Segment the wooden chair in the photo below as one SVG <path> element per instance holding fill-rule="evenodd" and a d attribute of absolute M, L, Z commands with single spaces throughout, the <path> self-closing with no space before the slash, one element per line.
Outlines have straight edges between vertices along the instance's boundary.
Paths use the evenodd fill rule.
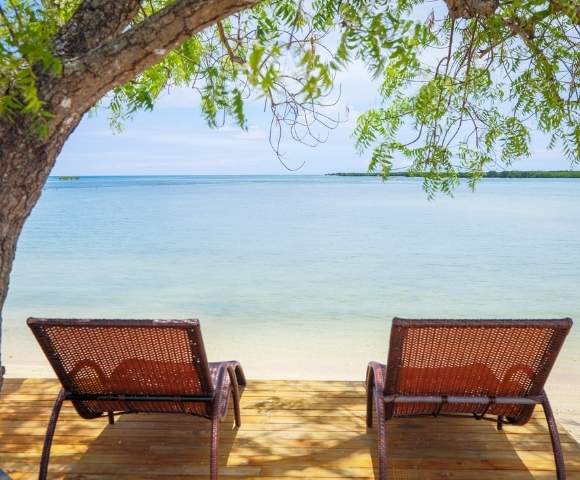
<path fill-rule="evenodd" d="M 233 397 L 236 426 L 240 427 L 240 386 L 247 384 L 240 363 L 234 361 L 208 363 L 198 320 L 94 320 L 29 318 L 28 323 L 62 384 L 62 388 L 54 404 L 46 435 L 41 459 L 39 479 L 46 480 L 51 445 L 61 407 L 64 401 L 71 401 L 80 416 L 87 419 L 108 416 L 109 423 L 114 423 L 114 415 L 143 412 L 150 413 L 178 413 L 211 419 L 210 480 L 218 479 L 217 457 L 220 422 L 227 412 L 229 395 Z"/>
<path fill-rule="evenodd" d="M 392 325 L 387 365 L 374 362 L 369 363 L 366 380 L 367 392 L 367 425 L 372 428 L 374 404 L 378 420 L 378 442 L 379 480 L 387 479 L 386 423 L 390 418 L 423 415 L 471 415 L 478 420 L 492 416 L 500 430 L 504 422 L 521 425 L 529 421 L 536 405 L 541 404 L 545 413 L 552 444 L 558 480 L 564 480 L 566 476 L 561 446 L 555 419 L 544 386 L 564 341 L 573 324 L 570 318 L 555 320 L 420 320 L 395 318 Z"/>

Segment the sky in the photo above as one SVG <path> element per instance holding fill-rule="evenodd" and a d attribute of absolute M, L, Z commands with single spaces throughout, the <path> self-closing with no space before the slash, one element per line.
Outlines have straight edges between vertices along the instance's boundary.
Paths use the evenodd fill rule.
<path fill-rule="evenodd" d="M 54 175 L 196 175 L 319 174 L 349 171 L 366 172 L 371 152 L 361 155 L 356 152 L 354 139 L 352 135 L 357 114 L 380 104 L 377 89 L 363 65 L 354 64 L 338 78 L 341 88 L 340 103 L 333 109 L 345 120 L 337 129 L 330 131 L 326 143 L 311 147 L 288 140 L 282 144 L 283 162 L 291 168 L 303 166 L 294 172 L 288 171 L 275 155 L 268 141 L 270 114 L 263 111 L 262 103 L 256 100 L 247 103 L 248 130 L 244 131 L 232 124 L 218 129 L 209 128 L 202 117 L 198 99 L 191 89 L 174 89 L 164 94 L 153 111 L 141 112 L 125 123 L 122 133 L 118 133 L 110 126 L 106 109 L 87 115 L 65 145 L 52 172 Z M 567 169 L 571 166 L 558 149 L 547 150 L 547 137 L 537 132 L 532 132 L 531 158 L 513 164 L 511 168 L 520 170 Z M 395 161 L 394 168 L 403 168 L 409 163 L 402 159 Z"/>

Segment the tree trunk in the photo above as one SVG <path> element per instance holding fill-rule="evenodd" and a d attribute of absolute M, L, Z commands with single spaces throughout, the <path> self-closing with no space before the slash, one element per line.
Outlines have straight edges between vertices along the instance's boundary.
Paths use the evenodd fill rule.
<path fill-rule="evenodd" d="M 11 271 L 16 251 L 17 242 L 25 221 L 41 195 L 43 187 L 58 155 L 66 139 L 78 124 L 83 115 L 78 114 L 72 122 L 52 133 L 48 138 L 42 139 L 28 129 L 27 122 L 24 118 L 17 122 L 0 122 L 0 292 L 0 323 L 2 320 L 1 313 L 7 296 Z M 0 389 L 2 385 L 4 369 L 3 365 L 0 375 Z M 2 338 L 2 332 L 0 328 L 0 347 Z M 0 349 L 0 365 L 2 365 Z"/>

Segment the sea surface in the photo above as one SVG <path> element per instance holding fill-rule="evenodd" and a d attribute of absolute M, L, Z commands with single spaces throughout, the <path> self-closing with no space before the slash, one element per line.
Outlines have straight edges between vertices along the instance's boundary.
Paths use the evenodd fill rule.
<path fill-rule="evenodd" d="M 393 178 L 386 182 L 373 178 L 322 176 L 173 176 L 169 177 L 85 177 L 68 182 L 51 177 L 21 236 L 5 312 L 4 357 L 10 376 L 45 374 L 47 365 L 24 322 L 28 316 L 114 318 L 200 318 L 210 360 L 241 359 L 249 377 L 363 378 L 368 360 L 386 360 L 389 322 L 392 317 L 572 317 L 580 320 L 580 179 L 484 179 L 473 192 L 463 185 L 452 198 L 441 196 L 428 201 L 419 179 Z M 570 376 L 580 381 L 580 322 L 562 354 Z"/>

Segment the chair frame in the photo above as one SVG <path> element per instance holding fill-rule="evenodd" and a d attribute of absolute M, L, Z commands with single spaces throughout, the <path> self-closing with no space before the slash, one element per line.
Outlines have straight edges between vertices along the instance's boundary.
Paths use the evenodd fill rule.
<path fill-rule="evenodd" d="M 208 395 L 131 395 L 115 394 L 97 395 L 72 393 L 62 386 L 55 400 L 47 427 L 39 468 L 39 480 L 46 480 L 52 443 L 63 402 L 87 401 L 96 400 L 130 402 L 175 402 L 179 403 L 196 402 L 203 402 L 208 405 L 211 413 L 210 472 L 210 480 L 218 480 L 218 451 L 221 420 L 226 416 L 229 397 L 232 396 L 236 429 L 241 426 L 241 417 L 240 400 L 242 388 L 247 384 L 245 374 L 239 362 L 235 361 L 218 362 L 216 380 Z M 140 327 L 153 327 L 157 326 L 183 328 L 195 330 L 198 348 L 205 363 L 204 367 L 209 375 L 209 365 L 205 357 L 203 343 L 197 320 L 170 320 L 94 320 L 48 319 L 29 318 L 27 322 L 55 370 L 59 373 L 60 365 L 51 353 L 50 342 L 37 326 L 53 325 L 64 326 L 74 326 L 85 325 L 121 327 L 129 325 Z M 109 424 L 115 424 L 114 416 L 142 412 L 136 411 L 109 412 L 93 418 L 108 417 Z M 224 389 L 225 382 L 229 380 L 228 390 Z"/>
<path fill-rule="evenodd" d="M 389 361 L 387 365 L 376 362 L 370 362 L 367 368 L 366 381 L 367 406 L 366 423 L 368 428 L 373 428 L 373 405 L 376 411 L 378 426 L 378 480 L 386 480 L 388 473 L 387 436 L 386 422 L 394 416 L 391 408 L 390 416 L 387 412 L 387 407 L 400 403 L 409 403 L 434 404 L 433 412 L 429 415 L 458 417 L 472 416 L 477 420 L 483 419 L 497 421 L 497 430 L 502 430 L 503 423 L 525 424 L 530 418 L 514 419 L 499 416 L 495 419 L 486 418 L 488 408 L 495 404 L 532 406 L 541 405 L 545 414 L 551 441 L 556 470 L 557 480 L 566 480 L 565 464 L 556 421 L 546 391 L 542 388 L 540 395 L 521 397 L 501 397 L 445 395 L 398 395 L 387 391 L 390 386 L 387 379 L 387 370 L 398 364 L 396 357 L 399 351 L 402 339 L 396 327 L 423 326 L 451 326 L 488 325 L 497 326 L 509 321 L 511 325 L 537 327 L 553 327 L 556 322 L 568 333 L 572 325 L 572 320 L 568 318 L 553 320 L 424 320 L 417 320 L 394 318 L 389 349 Z M 483 409 L 470 415 L 459 413 L 441 413 L 442 406 L 449 404 L 464 404 L 467 403 L 481 405 Z M 547 361 L 548 365 L 540 382 L 544 383 L 562 346 L 563 340 L 555 350 L 549 353 Z M 414 417 L 422 415 L 399 415 L 399 417 Z"/>

